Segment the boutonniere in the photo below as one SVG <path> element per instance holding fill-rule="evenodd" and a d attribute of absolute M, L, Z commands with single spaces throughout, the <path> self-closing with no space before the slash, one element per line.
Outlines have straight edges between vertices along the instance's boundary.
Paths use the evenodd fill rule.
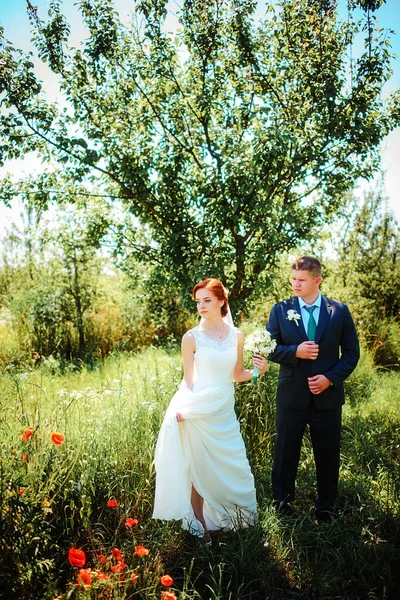
<path fill-rule="evenodd" d="M 301 318 L 301 315 L 294 309 L 289 309 L 287 312 L 287 320 L 291 321 L 295 321 L 297 327 L 298 326 L 299 326 L 298 322 Z"/>

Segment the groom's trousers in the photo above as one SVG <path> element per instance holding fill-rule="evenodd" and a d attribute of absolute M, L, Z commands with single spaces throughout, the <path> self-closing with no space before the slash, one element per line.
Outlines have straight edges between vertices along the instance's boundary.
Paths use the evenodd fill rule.
<path fill-rule="evenodd" d="M 295 483 L 301 451 L 302 440 L 307 423 L 309 426 L 316 468 L 318 494 L 315 501 L 316 512 L 333 510 L 335 500 L 337 496 L 340 456 L 341 414 L 342 406 L 326 410 L 317 410 L 313 399 L 311 399 L 309 408 L 300 410 L 294 410 L 277 406 L 276 421 L 276 433 L 272 474 L 272 485 L 274 501 L 281 503 L 287 503 L 294 500 L 295 490 Z"/>

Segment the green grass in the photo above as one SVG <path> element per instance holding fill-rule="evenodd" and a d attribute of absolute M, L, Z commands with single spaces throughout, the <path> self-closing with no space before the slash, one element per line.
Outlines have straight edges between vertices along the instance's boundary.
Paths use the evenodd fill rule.
<path fill-rule="evenodd" d="M 344 409 L 340 498 L 341 516 L 336 524 L 318 526 L 310 516 L 315 487 L 315 475 L 310 440 L 306 437 L 299 465 L 297 507 L 303 516 L 291 523 L 279 520 L 271 508 L 270 474 L 274 431 L 274 393 L 277 369 L 273 366 L 267 379 L 256 387 L 246 384 L 237 387 L 237 410 L 256 481 L 260 521 L 250 530 L 215 535 L 211 551 L 207 551 L 177 524 L 151 520 L 154 479 L 152 462 L 155 442 L 165 408 L 182 378 L 179 352 L 150 349 L 137 356 L 112 356 L 95 369 L 60 374 L 51 362 L 23 372 L 6 371 L 0 374 L 1 403 L 0 424 L 0 535 L 1 545 L 0 588 L 8 600 L 35 599 L 39 600 L 161 598 L 160 576 L 168 573 L 175 579 L 172 588 L 178 598 L 276 600 L 298 599 L 333 600 L 395 599 L 399 596 L 400 532 L 400 374 L 375 372 L 367 355 L 347 385 L 349 401 Z M 92 586 L 76 585 L 78 569 L 69 565 L 67 554 L 72 545 L 85 551 L 89 568 L 103 570 L 109 578 L 101 581 L 94 576 Z M 117 562 L 112 558 L 103 566 L 97 557 L 100 553 L 109 557 L 114 547 L 123 553 L 126 564 L 124 578 L 110 569 Z M 50 435 L 55 430 L 66 436 L 62 446 L 53 445 Z M 30 425 L 35 432 L 26 443 L 21 439 L 21 432 Z M 144 545 L 150 553 L 140 559 L 135 553 L 136 545 Z M 138 519 L 138 524 L 129 530 L 124 524 L 127 517 Z M 112 498 L 118 501 L 117 508 L 108 508 L 107 501 Z M 140 575 L 137 584 L 131 583 L 131 573 Z"/>

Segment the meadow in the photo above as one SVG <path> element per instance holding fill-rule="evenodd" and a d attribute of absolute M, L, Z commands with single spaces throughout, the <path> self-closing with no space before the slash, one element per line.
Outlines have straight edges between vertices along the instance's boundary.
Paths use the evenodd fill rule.
<path fill-rule="evenodd" d="M 278 369 L 273 365 L 267 377 L 256 385 L 237 385 L 237 410 L 256 482 L 259 510 L 258 524 L 247 531 L 214 534 L 211 550 L 182 530 L 179 524 L 156 521 L 151 518 L 154 484 L 153 451 L 163 413 L 183 374 L 178 349 L 172 345 L 163 349 L 150 348 L 138 354 L 113 354 L 93 368 L 63 369 L 53 358 L 34 361 L 24 370 L 9 367 L 0 373 L 0 476 L 1 544 L 0 589 L 4 600 L 160 599 L 247 600 L 337 600 L 399 599 L 400 593 L 400 373 L 376 370 L 367 352 L 346 386 L 348 400 L 344 409 L 339 509 L 341 517 L 334 523 L 317 525 L 310 515 L 316 482 L 309 438 L 305 440 L 298 474 L 297 507 L 302 515 L 292 522 L 278 517 L 271 507 L 270 473 L 274 431 L 274 392 Z M 71 547 L 85 552 L 85 565 L 72 566 L 67 555 Z M 162 585 L 160 577 L 171 576 L 172 585 Z"/>

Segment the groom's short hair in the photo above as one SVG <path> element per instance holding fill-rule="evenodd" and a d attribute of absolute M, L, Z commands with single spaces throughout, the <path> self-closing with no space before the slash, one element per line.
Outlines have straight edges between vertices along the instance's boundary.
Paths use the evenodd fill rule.
<path fill-rule="evenodd" d="M 292 270 L 299 270 L 308 271 L 316 277 L 321 277 L 322 273 L 322 267 L 320 261 L 316 258 L 312 256 L 303 256 L 295 261 L 292 266 Z"/>

